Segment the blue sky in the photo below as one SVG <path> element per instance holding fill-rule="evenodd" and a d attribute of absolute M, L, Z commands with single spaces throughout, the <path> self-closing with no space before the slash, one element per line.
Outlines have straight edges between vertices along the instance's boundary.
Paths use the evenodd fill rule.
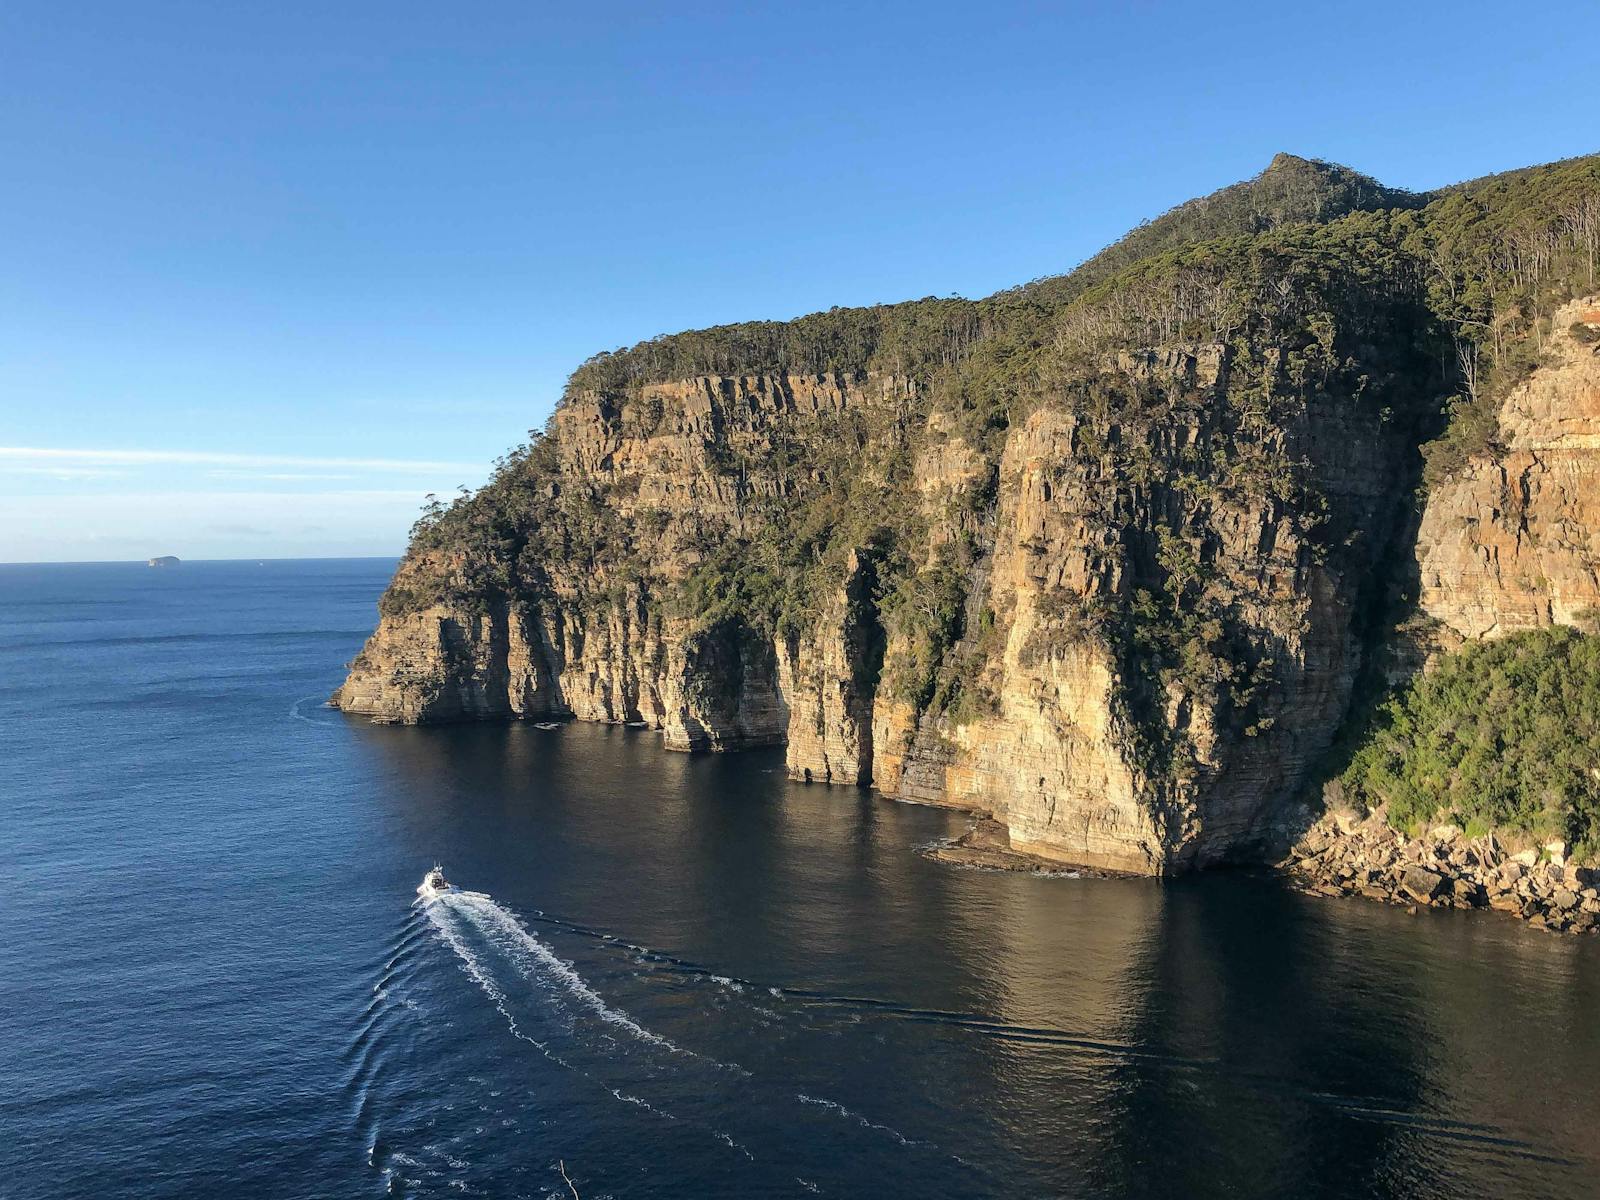
<path fill-rule="evenodd" d="M 1567 30 L 1509 37 L 1503 4 L 826 3 L 788 4 L 297 3 L 7 1 L 0 9 L 0 231 L 0 561 L 398 553 L 424 493 L 480 483 L 488 463 L 547 417 L 568 371 L 589 354 L 673 329 L 934 294 L 977 295 L 1069 267 L 1147 216 L 1260 170 L 1278 149 L 1340 161 L 1412 189 L 1598 149 L 1589 96 L 1599 63 L 1570 8 Z"/>

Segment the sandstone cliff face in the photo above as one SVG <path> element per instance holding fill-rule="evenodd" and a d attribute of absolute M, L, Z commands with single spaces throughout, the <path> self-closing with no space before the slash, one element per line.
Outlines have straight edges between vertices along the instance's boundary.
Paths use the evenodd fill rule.
<path fill-rule="evenodd" d="M 1420 604 L 1424 611 L 1464 638 L 1493 637 L 1540 626 L 1575 623 L 1586 610 L 1600 608 L 1600 364 L 1599 343 L 1574 337 L 1572 328 L 1600 330 L 1600 297 L 1592 297 L 1561 307 L 1554 319 L 1545 363 L 1507 397 L 1499 412 L 1501 452 L 1476 460 L 1429 496 L 1418 538 L 1417 556 L 1421 575 Z"/>
<path fill-rule="evenodd" d="M 1240 854 L 1336 729 L 1359 658 L 1347 613 L 1378 539 L 1330 547 L 1311 508 L 1295 504 L 1292 489 L 1311 489 L 1331 506 L 1338 531 L 1387 529 L 1404 437 L 1328 380 L 1289 383 L 1277 350 L 1231 374 L 1223 346 L 1182 346 L 1125 355 L 1108 365 L 1105 386 L 1157 396 L 1158 418 L 1105 411 L 1094 417 L 1047 404 L 1006 435 L 992 482 L 982 459 L 938 408 L 914 418 L 915 390 L 895 379 L 706 378 L 650 387 L 623 409 L 596 395 L 563 407 L 555 426 L 559 488 L 601 486 L 610 520 L 651 530 L 629 565 L 540 560 L 541 587 L 512 601 L 431 604 L 385 618 L 335 699 L 346 710 L 391 722 L 554 716 L 650 723 L 678 750 L 784 743 L 796 779 L 875 786 L 887 795 L 994 814 L 1018 851 L 1127 872 L 1160 872 Z M 769 636 L 733 619 L 707 624 L 675 613 L 662 596 L 695 569 L 695 538 L 707 520 L 735 533 L 754 522 L 762 499 L 835 481 L 781 473 L 777 460 L 793 432 L 845 415 L 867 418 L 852 462 L 865 470 L 915 441 L 916 514 L 925 527 L 923 571 L 962 546 L 963 635 L 935 661 L 941 700 L 894 686 L 893 670 L 926 650 L 905 621 L 885 608 L 873 549 L 853 550 L 801 627 Z M 1199 633 L 1238 661 L 1209 657 L 1185 678 L 1142 660 L 1160 651 L 1118 641 L 1130 607 L 1171 586 L 1174 575 L 1220 615 Z M 396 592 L 459 572 L 462 565 L 437 554 L 411 556 L 396 579 Z M 1229 675 L 1242 662 L 1255 674 L 1249 682 Z M 567 515 L 561 539 L 581 540 Z M 961 688 L 976 705 L 948 701 Z"/>
<path fill-rule="evenodd" d="M 1600 263 L 1600 158 L 1460 188 L 1434 199 L 1387 196 L 1324 164 L 1283 164 L 1313 202 L 1282 211 L 1273 173 L 1155 223 L 1089 272 L 974 302 L 934 299 L 681 333 L 579 367 L 545 434 L 512 453 L 481 492 L 424 518 L 381 606 L 383 619 L 334 698 L 344 710 L 389 722 L 558 717 L 647 724 L 682 751 L 784 743 L 791 776 L 987 814 L 1011 849 L 1055 861 L 1152 874 L 1262 854 L 1348 716 L 1358 677 L 1399 676 L 1428 646 L 1415 627 L 1379 646 L 1380 617 L 1409 566 L 1420 566 L 1421 609 L 1456 639 L 1581 618 L 1600 598 L 1600 360 L 1593 353 L 1600 301 L 1547 310 Z M 1541 337 L 1549 359 L 1503 404 L 1501 453 L 1476 459 L 1414 511 L 1422 442 L 1436 435 L 1440 401 L 1457 390 L 1450 347 L 1481 336 L 1495 361 Z"/>
<path fill-rule="evenodd" d="M 783 742 L 789 718 L 769 645 L 748 642 L 724 630 L 685 638 L 662 632 L 628 605 L 589 614 L 502 604 L 485 613 L 440 605 L 386 619 L 351 666 L 350 676 L 332 698 L 341 709 L 389 723 L 428 723 L 469 719 L 569 717 L 598 722 L 644 722 L 661 730 L 671 749 L 724 749 Z"/>
<path fill-rule="evenodd" d="M 828 605 L 814 630 L 807 636 L 779 645 L 780 687 L 788 701 L 787 762 L 790 776 L 806 781 L 864 785 L 872 782 L 874 765 L 873 722 L 878 677 L 883 653 L 883 636 L 874 611 L 873 588 L 876 581 L 871 562 L 857 554 L 850 557 L 844 586 Z"/>
<path fill-rule="evenodd" d="M 1264 836 L 1276 804 L 1294 792 L 1339 725 L 1361 658 L 1349 608 L 1397 516 L 1393 478 L 1404 470 L 1405 440 L 1374 415 L 1337 394 L 1281 395 L 1282 421 L 1265 450 L 1278 465 L 1302 464 L 1308 484 L 1329 501 L 1337 529 L 1376 535 L 1331 548 L 1313 545 L 1319 523 L 1304 510 L 1247 486 L 1229 486 L 1237 418 L 1223 347 L 1202 345 L 1124 356 L 1118 371 L 1173 393 L 1169 424 L 1137 430 L 1056 409 L 1042 409 L 1009 435 L 1001 462 L 996 533 L 980 599 L 997 632 L 993 649 L 967 660 L 994 698 L 990 711 L 963 724 L 944 718 L 909 728 L 909 712 L 891 706 L 878 722 L 873 780 L 887 793 L 990 812 L 1009 828 L 1011 847 L 1039 857 L 1123 871 L 1162 872 L 1245 854 Z M 1149 586 L 1185 567 L 1206 578 L 1198 587 L 1228 618 L 1199 634 L 1227 641 L 1231 663 L 1209 661 L 1193 672 L 1139 679 L 1143 648 L 1119 651 L 1105 628 Z M 1143 437 L 1151 469 L 1147 483 L 1129 482 L 1126 462 L 1110 449 L 1124 436 Z M 1171 563 L 1151 562 L 1151 548 L 1174 531 Z M 1207 446 L 1224 465 L 1207 470 L 1195 448 Z M 1256 682 L 1225 677 L 1252 662 Z M 1166 735 L 1167 746 L 1151 745 L 1150 724 Z"/>
<path fill-rule="evenodd" d="M 409 723 L 502 717 L 565 717 L 604 722 L 643 722 L 661 730 L 670 749 L 726 749 L 793 741 L 797 774 L 814 767 L 816 778 L 865 783 L 869 756 L 841 744 L 847 733 L 825 734 L 846 710 L 860 710 L 859 697 L 835 703 L 833 683 L 860 641 L 846 621 L 847 599 L 802 645 L 775 644 L 732 622 L 704 629 L 647 601 L 635 566 L 582 561 L 541 563 L 538 594 L 486 604 L 444 601 L 385 617 L 333 699 L 344 710 L 387 722 Z M 558 450 L 560 487 L 602 486 L 607 519 L 634 532 L 637 557 L 656 584 L 669 584 L 692 569 L 700 552 L 674 548 L 713 521 L 737 532 L 747 523 L 753 503 L 806 482 L 784 477 L 769 462 L 775 428 L 791 421 L 808 428 L 850 411 L 894 416 L 908 403 L 909 392 L 899 380 L 785 376 L 708 378 L 649 386 L 625 415 L 602 395 L 583 396 L 559 410 L 549 440 Z M 459 576 L 464 566 L 455 556 L 436 553 L 409 556 L 390 591 L 436 591 L 435 581 Z M 554 494 L 546 498 L 560 538 L 580 545 L 595 532 L 556 510 Z M 729 462 L 742 458 L 750 465 L 730 471 Z M 788 697 L 793 692 L 799 704 L 791 716 Z"/>

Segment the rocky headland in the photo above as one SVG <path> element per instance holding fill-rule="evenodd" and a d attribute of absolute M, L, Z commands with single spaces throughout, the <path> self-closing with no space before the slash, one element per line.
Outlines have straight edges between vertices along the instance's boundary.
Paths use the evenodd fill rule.
<path fill-rule="evenodd" d="M 1600 284 L 1600 159 L 1577 159 L 1416 196 L 1346 169 L 1283 155 L 1255 179 L 1173 210 L 1073 271 L 979 301 L 933 299 L 671 335 L 582 364 L 545 430 L 507 456 L 485 489 L 425 513 L 381 606 L 382 620 L 333 699 L 345 711 L 389 722 L 564 718 L 649 724 L 671 749 L 716 751 L 783 744 L 792 777 L 964 809 L 984 819 L 966 849 L 981 859 L 1158 875 L 1227 862 L 1273 862 L 1303 833 L 1295 868 L 1323 888 L 1415 898 L 1426 870 L 1446 880 L 1427 903 L 1492 903 L 1512 869 L 1519 913 L 1561 926 L 1588 925 L 1582 887 L 1569 917 L 1545 863 L 1522 864 L 1476 843 L 1415 851 L 1380 834 L 1381 817 L 1342 827 L 1299 814 L 1340 769 L 1387 691 L 1469 643 L 1557 625 L 1582 627 L 1600 600 Z M 1579 788 L 1523 822 L 1585 851 L 1589 802 Z"/>

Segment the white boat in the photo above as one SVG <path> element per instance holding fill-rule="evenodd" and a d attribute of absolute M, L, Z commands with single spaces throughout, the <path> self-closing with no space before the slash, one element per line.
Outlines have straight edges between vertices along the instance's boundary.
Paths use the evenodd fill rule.
<path fill-rule="evenodd" d="M 447 881 L 440 865 L 436 864 L 425 876 L 423 880 L 416 890 L 418 895 L 426 902 L 459 890 Z"/>

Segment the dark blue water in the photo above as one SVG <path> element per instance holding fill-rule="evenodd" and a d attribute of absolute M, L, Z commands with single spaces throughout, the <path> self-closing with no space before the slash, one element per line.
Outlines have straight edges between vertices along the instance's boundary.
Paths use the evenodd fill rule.
<path fill-rule="evenodd" d="M 918 856 L 916 847 L 960 827 L 952 815 L 784 779 L 780 752 L 692 758 L 663 752 L 652 733 L 589 726 L 378 729 L 319 707 L 372 623 L 387 561 L 0 568 L 0 1196 L 570 1196 L 559 1162 L 582 1196 L 1594 1197 L 1600 1161 L 1600 940 L 1564 940 L 1497 919 L 1301 898 L 1261 878 L 1215 877 L 1175 882 L 1048 879 L 950 869 Z M 419 911 L 412 889 L 436 857 L 473 893 Z"/>

